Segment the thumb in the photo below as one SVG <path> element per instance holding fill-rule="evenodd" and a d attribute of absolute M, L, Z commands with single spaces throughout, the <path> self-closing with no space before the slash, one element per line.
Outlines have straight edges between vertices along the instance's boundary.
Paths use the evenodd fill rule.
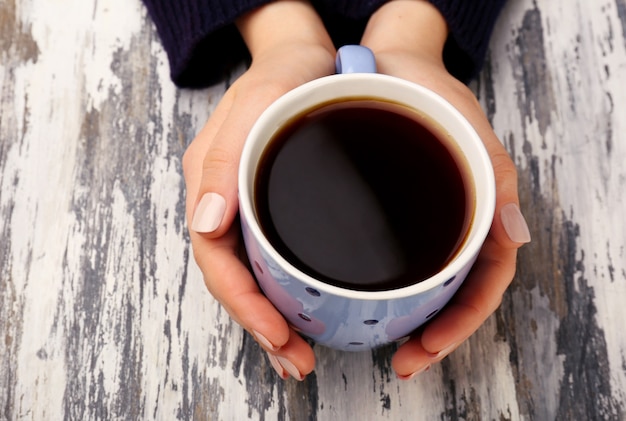
<path fill-rule="evenodd" d="M 210 238 L 216 238 L 222 236 L 230 227 L 238 212 L 237 182 L 240 157 L 246 137 L 257 118 L 269 104 L 272 98 L 266 98 L 256 101 L 248 97 L 243 99 L 235 97 L 221 125 L 214 135 L 203 158 L 201 175 L 197 181 L 197 192 L 193 215 L 191 222 L 191 229 Z M 246 104 L 240 104 L 245 99 Z"/>
<path fill-rule="evenodd" d="M 232 126 L 227 119 L 208 149 L 203 159 L 202 166 L 202 171 L 191 224 L 191 229 L 198 233 L 206 234 L 210 237 L 219 237 L 228 230 L 237 212 L 238 203 L 237 196 L 237 175 L 241 152 L 247 133 L 247 127 L 237 126 Z"/>
<path fill-rule="evenodd" d="M 519 204 L 517 169 L 505 147 L 495 134 L 476 97 L 464 85 L 460 90 L 456 84 L 458 90 L 454 91 L 449 97 L 451 103 L 456 104 L 458 108 L 473 126 L 483 142 L 491 161 L 494 172 L 496 188 L 496 208 L 491 228 L 490 235 L 501 248 L 508 249 L 516 249 L 531 241 L 530 232 L 526 221 L 521 212 Z"/>
<path fill-rule="evenodd" d="M 246 135 L 243 127 L 231 127 L 227 119 L 211 144 L 203 159 L 201 176 L 197 194 L 195 208 L 191 222 L 191 229 L 196 232 L 206 234 L 210 237 L 218 237 L 228 230 L 237 212 L 237 174 L 240 155 Z"/>
<path fill-rule="evenodd" d="M 496 208 L 494 218 L 491 229 L 491 234 L 499 245 L 504 248 L 517 248 L 531 240 L 530 232 L 526 221 L 520 209 L 517 186 L 517 173 L 516 168 L 508 153 L 499 141 L 489 143 L 487 148 L 491 159 L 494 170 L 496 183 Z"/>

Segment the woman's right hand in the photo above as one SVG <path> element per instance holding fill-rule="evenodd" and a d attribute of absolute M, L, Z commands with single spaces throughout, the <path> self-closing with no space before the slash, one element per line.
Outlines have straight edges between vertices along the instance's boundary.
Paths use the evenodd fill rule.
<path fill-rule="evenodd" d="M 224 307 L 232 318 L 251 334 L 269 354 L 271 363 L 284 379 L 290 375 L 299 380 L 313 370 L 315 361 L 312 349 L 287 323 L 282 316 L 260 291 L 245 262 L 241 260 L 240 230 L 236 218 L 238 210 L 237 187 L 237 172 L 243 144 L 253 124 L 264 110 L 276 99 L 288 91 L 307 82 L 334 72 L 334 47 L 320 19 L 308 2 L 296 0 L 283 0 L 270 3 L 249 13 L 236 23 L 252 55 L 252 65 L 227 91 L 204 127 L 188 147 L 183 160 L 183 167 L 187 190 L 186 206 L 194 257 L 202 272 L 207 289 Z"/>

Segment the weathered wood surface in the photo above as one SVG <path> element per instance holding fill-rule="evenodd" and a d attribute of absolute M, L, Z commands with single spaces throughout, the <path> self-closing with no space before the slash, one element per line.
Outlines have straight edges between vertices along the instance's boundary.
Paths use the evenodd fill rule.
<path fill-rule="evenodd" d="M 284 419 L 367 420 L 464 419 L 609 420 L 626 419 L 626 140 L 626 0 L 511 0 L 501 16 L 492 41 L 488 63 L 475 88 L 495 128 L 519 167 L 522 207 L 530 223 L 534 241 L 520 252 L 518 274 L 497 313 L 465 344 L 441 364 L 410 382 L 398 382 L 389 367 L 391 349 L 353 355 L 316 347 L 317 369 L 304 383 L 279 380 L 260 349 L 207 293 L 191 256 L 184 217 L 181 157 L 186 143 L 194 136 L 218 101 L 228 82 L 204 91 L 177 91 L 168 78 L 168 65 L 152 25 L 138 0 L 1 0 L 0 13 L 0 420 L 104 419 Z"/>

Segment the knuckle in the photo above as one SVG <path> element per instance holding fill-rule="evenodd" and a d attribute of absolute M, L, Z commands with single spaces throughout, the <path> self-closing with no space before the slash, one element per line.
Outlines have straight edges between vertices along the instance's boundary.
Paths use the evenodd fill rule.
<path fill-rule="evenodd" d="M 238 163 L 238 155 L 230 148 L 219 145 L 217 145 L 210 149 L 204 158 L 203 163 L 203 171 L 208 172 L 219 171 L 223 171 L 231 169 Z"/>
<path fill-rule="evenodd" d="M 493 168 L 497 179 L 506 179 L 510 180 L 517 181 L 517 169 L 515 165 L 506 150 L 502 149 L 502 150 L 491 153 L 491 159 Z"/>

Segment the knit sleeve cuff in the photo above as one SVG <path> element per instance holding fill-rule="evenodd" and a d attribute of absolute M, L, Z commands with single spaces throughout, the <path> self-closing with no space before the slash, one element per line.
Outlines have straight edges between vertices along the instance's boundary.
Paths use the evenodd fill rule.
<path fill-rule="evenodd" d="M 160 38 L 169 59 L 171 78 L 178 87 L 204 87 L 214 83 L 224 76 L 226 71 L 247 56 L 247 49 L 234 24 L 235 19 L 267 2 L 267 0 L 246 0 L 234 2 L 230 0 L 143 0 L 156 27 Z"/>
<path fill-rule="evenodd" d="M 237 63 L 248 56 L 248 51 L 233 22 L 245 13 L 264 4 L 269 0 L 143 0 L 156 27 L 169 61 L 172 80 L 180 87 L 203 87 L 217 82 Z M 478 72 L 482 66 L 496 19 L 506 0 L 428 0 L 441 11 L 449 27 L 450 34 L 444 49 L 444 61 L 451 74 L 464 82 L 470 81 Z M 387 0 L 369 0 L 365 2 L 350 0 L 318 0 L 317 5 L 325 3 L 327 8 L 356 22 L 368 16 Z M 345 28 L 337 33 L 347 32 Z"/>
<path fill-rule="evenodd" d="M 480 0 L 428 0 L 439 9 L 448 24 L 450 34 L 444 49 L 444 61 L 450 73 L 460 80 L 466 83 L 476 76 L 483 64 L 492 31 L 499 13 L 507 0 L 494 0 L 490 1 Z"/>

